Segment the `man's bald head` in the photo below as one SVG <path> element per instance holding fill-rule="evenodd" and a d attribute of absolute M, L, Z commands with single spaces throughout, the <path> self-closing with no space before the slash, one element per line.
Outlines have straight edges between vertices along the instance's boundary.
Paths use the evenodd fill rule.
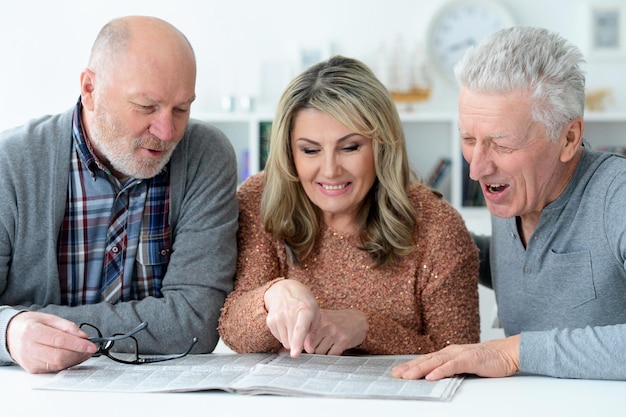
<path fill-rule="evenodd" d="M 171 24 L 159 18 L 147 16 L 127 16 L 112 20 L 101 29 L 93 45 L 88 66 L 97 73 L 112 67 L 115 68 L 121 58 L 130 53 L 137 54 L 157 52 L 155 45 L 159 45 L 158 49 L 173 59 L 182 58 L 181 64 L 186 63 L 195 65 L 195 57 L 192 46 L 183 33 Z"/>
<path fill-rule="evenodd" d="M 190 107 L 195 98 L 196 64 L 194 52 L 187 38 L 172 25 L 158 18 L 141 16 L 131 16 L 113 20 L 103 27 L 94 44 L 88 67 L 81 72 L 81 97 L 83 126 L 98 159 L 119 177 L 132 176 L 138 178 L 149 178 L 157 174 L 168 161 L 177 143 L 183 136 L 190 114 Z"/>

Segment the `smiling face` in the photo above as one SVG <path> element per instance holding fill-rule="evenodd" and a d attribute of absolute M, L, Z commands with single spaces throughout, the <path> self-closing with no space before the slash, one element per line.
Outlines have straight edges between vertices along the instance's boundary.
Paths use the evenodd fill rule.
<path fill-rule="evenodd" d="M 324 222 L 335 230 L 347 233 L 355 233 L 357 229 L 357 214 L 376 179 L 372 141 L 350 130 L 328 114 L 312 109 L 302 109 L 295 115 L 291 135 L 291 147 L 298 177 L 308 197 L 323 213 Z"/>
<path fill-rule="evenodd" d="M 475 93 L 462 88 L 459 100 L 459 130 L 461 135 L 463 155 L 470 165 L 470 177 L 480 182 L 487 206 L 491 213 L 499 217 L 508 218 L 517 216 L 536 224 L 543 208 L 558 197 L 562 193 L 570 179 L 575 167 L 572 157 L 579 152 L 572 151 L 579 143 L 570 140 L 574 137 L 570 133 L 573 121 L 563 132 L 555 143 L 545 136 L 545 127 L 540 123 L 531 121 L 530 113 L 531 103 L 529 93 L 516 91 L 508 94 L 495 94 Z"/>

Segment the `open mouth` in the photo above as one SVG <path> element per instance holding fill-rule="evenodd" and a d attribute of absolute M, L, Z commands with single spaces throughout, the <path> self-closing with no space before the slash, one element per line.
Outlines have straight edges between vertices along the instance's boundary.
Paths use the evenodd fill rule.
<path fill-rule="evenodd" d="M 486 184 L 485 187 L 488 193 L 493 194 L 498 194 L 502 192 L 507 188 L 508 188 L 508 184 L 497 184 L 493 183 L 495 184 Z"/>
<path fill-rule="evenodd" d="M 142 146 L 141 149 L 142 149 L 149 155 L 153 157 L 160 157 L 168 152 L 169 152 L 170 148 L 169 147 L 162 144 L 157 144 L 153 146 Z"/>

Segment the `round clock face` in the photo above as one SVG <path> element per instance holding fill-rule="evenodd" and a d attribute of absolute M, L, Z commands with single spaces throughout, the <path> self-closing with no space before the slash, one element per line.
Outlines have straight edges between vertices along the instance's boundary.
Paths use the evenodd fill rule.
<path fill-rule="evenodd" d="M 443 6 L 434 16 L 428 30 L 428 46 L 431 58 L 437 70 L 447 79 L 455 83 L 453 68 L 460 60 L 469 47 L 478 43 L 481 39 L 502 28 L 512 26 L 513 20 L 510 14 L 498 4 L 485 0 L 468 0 L 464 1 L 452 1 Z"/>

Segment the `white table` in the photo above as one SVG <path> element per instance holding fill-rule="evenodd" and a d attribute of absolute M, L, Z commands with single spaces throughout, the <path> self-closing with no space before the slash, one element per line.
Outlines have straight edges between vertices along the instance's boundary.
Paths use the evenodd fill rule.
<path fill-rule="evenodd" d="M 17 366 L 0 367 L 0 413 L 1 417 L 41 416 L 50 417 L 131 416 L 135 417 L 230 416 L 315 417 L 343 416 L 348 417 L 372 416 L 395 417 L 468 416 L 528 417 L 561 416 L 617 417 L 626 416 L 626 382 L 618 381 L 569 380 L 531 376 L 518 376 L 500 379 L 491 379 L 471 377 L 465 379 L 450 402 L 335 399 L 272 396 L 250 396 L 216 392 L 139 394 L 121 393 L 54 391 L 31 389 L 52 375 L 29 375 Z"/>

